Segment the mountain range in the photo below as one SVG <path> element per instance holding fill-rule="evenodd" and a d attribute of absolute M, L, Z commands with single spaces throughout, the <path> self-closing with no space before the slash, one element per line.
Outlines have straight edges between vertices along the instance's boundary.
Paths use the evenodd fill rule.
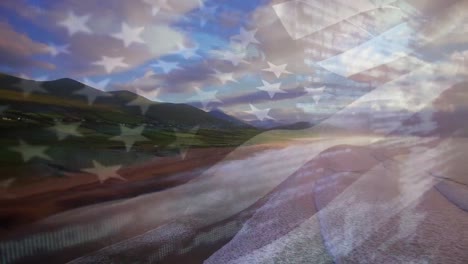
<path fill-rule="evenodd" d="M 35 175 L 51 176 L 62 175 L 90 167 L 93 161 L 97 161 L 126 166 L 158 156 L 166 156 L 183 155 L 188 149 L 197 148 L 222 147 L 235 147 L 263 131 L 219 111 L 207 112 L 186 104 L 180 104 L 153 102 L 144 97 L 128 91 L 119 91 L 105 92 L 68 78 L 42 82 L 27 80 L 3 74 L 0 78 L 0 176 L 0 180 Z M 32 151 L 45 150 L 38 154 Z"/>
<path fill-rule="evenodd" d="M 160 103 L 151 101 L 134 93 L 127 91 L 104 92 L 71 79 L 61 79 L 53 81 L 39 82 L 21 79 L 13 76 L 3 75 L 0 78 L 0 104 L 7 108 L 3 111 L 12 115 L 16 111 L 40 114 L 43 119 L 49 116 L 61 117 L 68 120 L 82 120 L 102 122 L 119 122 L 131 124 L 138 124 L 145 123 L 167 129 L 177 128 L 182 129 L 198 126 L 202 128 L 235 129 L 253 129 L 253 127 L 223 113 L 220 117 L 221 110 L 212 113 L 204 111 L 192 106 L 184 104 Z M 23 117 L 35 121 L 34 115 L 28 115 Z M 21 117 L 21 113 L 16 113 L 17 117 Z"/>

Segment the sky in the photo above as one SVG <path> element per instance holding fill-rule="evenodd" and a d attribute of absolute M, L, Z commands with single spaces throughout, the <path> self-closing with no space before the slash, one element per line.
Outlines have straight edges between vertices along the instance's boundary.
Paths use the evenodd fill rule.
<path fill-rule="evenodd" d="M 155 101 L 178 103 L 188 103 L 205 110 L 220 109 L 243 120 L 264 122 L 291 123 L 302 121 L 319 122 L 373 89 L 398 79 L 416 68 L 434 64 L 442 65 L 441 78 L 464 78 L 468 30 L 466 1 L 390 0 L 323 1 L 313 0 L 251 0 L 247 1 L 211 0 L 113 0 L 103 1 L 81 0 L 6 0 L 0 2 L 0 72 L 37 80 L 51 80 L 61 78 L 72 78 L 101 90 L 130 90 Z M 382 108 L 374 103 L 369 110 Z"/>

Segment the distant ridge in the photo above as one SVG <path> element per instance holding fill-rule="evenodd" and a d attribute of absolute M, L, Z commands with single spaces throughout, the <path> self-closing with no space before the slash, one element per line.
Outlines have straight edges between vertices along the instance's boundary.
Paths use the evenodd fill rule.
<path fill-rule="evenodd" d="M 99 120 L 103 122 L 140 123 L 152 124 L 161 128 L 171 128 L 188 129 L 195 126 L 202 128 L 220 129 L 253 128 L 240 121 L 234 122 L 235 118 L 227 115 L 211 114 L 192 106 L 185 104 L 163 103 L 153 102 L 130 91 L 117 91 L 107 92 L 99 90 L 72 79 L 66 78 L 50 81 L 41 82 L 23 79 L 5 74 L 0 74 L 0 105 L 9 105 L 8 110 L 22 111 L 26 110 L 31 112 L 63 115 L 73 119 L 83 119 Z M 26 96 L 21 86 L 35 87 L 39 87 L 40 91 L 32 91 Z"/>
<path fill-rule="evenodd" d="M 234 117 L 227 114 L 221 110 L 219 109 L 215 109 L 208 112 L 211 115 L 215 117 L 226 121 L 241 127 L 243 126 L 247 128 L 247 127 L 250 128 L 254 127 Z"/>
<path fill-rule="evenodd" d="M 285 125 L 283 125 L 271 128 L 271 130 L 275 129 L 282 130 L 298 130 L 305 129 L 309 128 L 313 126 L 314 125 L 308 122 L 298 122 L 296 123 Z"/>

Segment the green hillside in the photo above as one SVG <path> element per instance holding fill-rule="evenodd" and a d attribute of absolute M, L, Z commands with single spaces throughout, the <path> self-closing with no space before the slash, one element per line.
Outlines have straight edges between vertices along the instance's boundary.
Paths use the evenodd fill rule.
<path fill-rule="evenodd" d="M 90 167 L 94 159 L 103 163 L 124 165 L 145 160 L 156 156 L 179 155 L 181 149 L 211 147 L 238 146 L 261 131 L 248 125 L 219 118 L 190 105 L 152 102 L 129 91 L 104 92 L 70 79 L 42 82 L 29 81 L 6 75 L 0 75 L 0 180 L 30 174 L 37 171 L 42 175 L 62 175 L 69 171 L 74 171 Z M 26 161 L 19 152 L 14 150 L 22 141 L 31 146 L 47 146 L 46 154 L 50 159 L 34 157 Z M 142 133 L 138 135 L 127 135 L 124 137 L 139 139 L 128 149 L 122 140 L 114 139 L 122 135 L 122 127 L 130 129 L 142 128 Z M 63 127 L 76 125 L 76 132 L 69 134 L 58 131 Z M 147 107 L 146 112 L 141 111 Z M 131 102 L 142 103 L 140 105 Z"/>

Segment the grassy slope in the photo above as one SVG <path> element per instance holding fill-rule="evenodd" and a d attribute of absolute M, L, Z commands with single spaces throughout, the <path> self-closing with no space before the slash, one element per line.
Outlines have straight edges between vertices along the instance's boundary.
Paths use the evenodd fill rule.
<path fill-rule="evenodd" d="M 106 94 L 68 78 L 50 82 L 38 83 L 47 93 L 35 92 L 26 97 L 17 86 L 21 80 L 10 76 L 0 76 L 0 106 L 8 106 L 0 116 L 0 179 L 29 175 L 33 172 L 48 176 L 60 176 L 67 172 L 91 167 L 93 159 L 105 164 L 128 164 L 144 160 L 159 155 L 177 155 L 180 147 L 219 147 L 240 145 L 246 140 L 259 133 L 255 128 L 231 123 L 214 117 L 203 111 L 187 105 L 159 103 L 153 103 L 144 116 L 139 107 L 126 105 L 138 96 L 127 91 L 112 92 L 110 97 L 98 97 L 94 104 L 89 105 L 86 98 L 74 92 L 84 89 L 99 95 Z M 130 152 L 126 152 L 123 142 L 108 140 L 120 134 L 120 124 L 130 127 L 145 125 L 143 136 L 150 140 L 136 143 Z M 37 158 L 25 163 L 18 152 L 12 152 L 10 148 L 19 145 L 19 138 L 30 144 L 48 146 L 47 153 L 53 160 L 47 161 Z M 68 137 L 60 142 L 52 128 L 57 120 L 67 123 L 82 122 L 78 130 L 84 137 Z M 198 126 L 199 130 L 193 135 L 193 126 Z"/>

